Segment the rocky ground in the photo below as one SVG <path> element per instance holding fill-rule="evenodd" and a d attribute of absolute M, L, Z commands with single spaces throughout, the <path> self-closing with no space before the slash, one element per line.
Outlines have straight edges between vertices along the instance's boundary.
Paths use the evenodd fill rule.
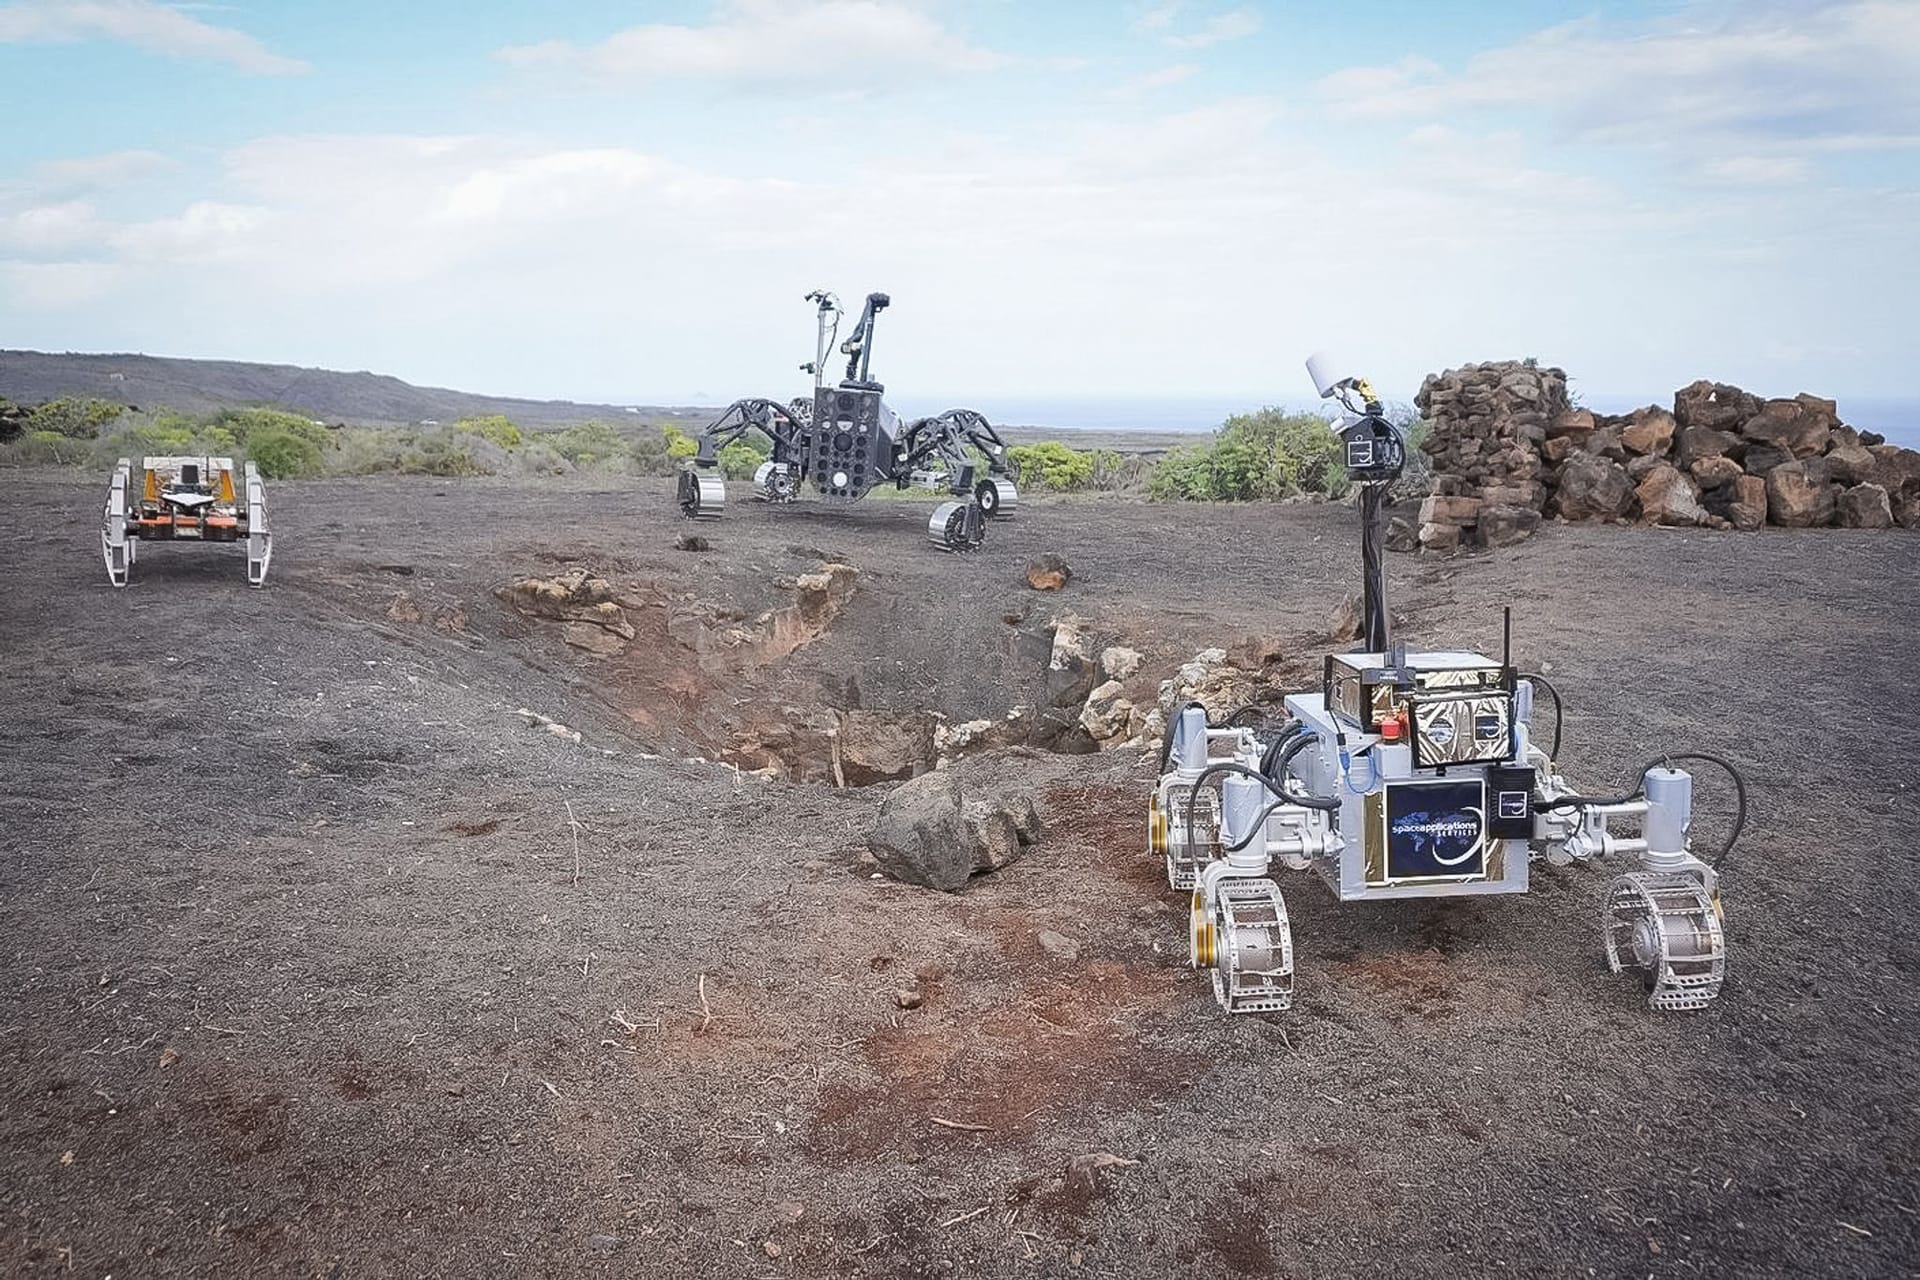
<path fill-rule="evenodd" d="M 1032 504 L 966 560 L 924 545 L 925 502 L 739 509 L 699 530 L 679 521 L 664 493 L 399 480 L 274 485 L 278 549 L 268 589 L 248 591 L 237 552 L 150 548 L 126 592 L 110 591 L 93 550 L 101 485 L 16 475 L 0 518 L 5 774 L 0 790 L 0 1268 L 14 1274 L 1268 1275 L 1899 1275 L 1920 1255 L 1915 770 L 1903 745 L 1913 716 L 1920 538 L 1896 532 L 1548 527 L 1526 544 L 1458 559 L 1394 557 L 1390 567 L 1404 635 L 1417 642 L 1494 647 L 1509 602 L 1520 663 L 1548 664 L 1568 703 L 1568 772 L 1606 788 L 1662 747 L 1716 749 L 1746 763 L 1754 790 L 1750 832 L 1725 869 L 1732 980 L 1708 1014 L 1658 1019 L 1601 962 L 1595 923 L 1604 872 L 1542 869 L 1526 898 L 1342 908 L 1305 876 L 1289 877 L 1300 991 L 1291 1014 L 1228 1021 L 1184 962 L 1184 913 L 1141 844 L 1152 762 L 1125 742 L 1148 730 L 1157 684 L 1206 646 L 1228 647 L 1247 679 L 1312 678 L 1332 607 L 1356 582 L 1353 514 L 1345 508 L 1152 506 L 1121 500 Z M 946 756 L 967 795 L 1036 807 L 1043 834 L 953 894 L 877 879 L 865 842 L 897 772 Z M 1043 551 L 1064 552 L 1075 574 L 1060 592 L 1030 590 L 1023 569 Z M 1721 828 L 1725 788 L 1701 778 L 1702 836 Z M 1099 668 L 1110 649 L 1140 655 L 1124 678 Z"/>

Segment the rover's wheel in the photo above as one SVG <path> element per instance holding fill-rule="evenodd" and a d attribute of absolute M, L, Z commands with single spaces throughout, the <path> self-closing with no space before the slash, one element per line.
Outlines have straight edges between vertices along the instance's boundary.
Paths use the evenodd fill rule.
<path fill-rule="evenodd" d="M 1720 917 L 1702 883 L 1689 876 L 1641 872 L 1620 876 L 1609 888 L 1602 920 L 1603 940 L 1610 969 L 1614 972 L 1637 971 L 1649 992 L 1650 1008 L 1675 1011 L 1703 1009 L 1716 997 L 1724 979 L 1725 947 Z"/>

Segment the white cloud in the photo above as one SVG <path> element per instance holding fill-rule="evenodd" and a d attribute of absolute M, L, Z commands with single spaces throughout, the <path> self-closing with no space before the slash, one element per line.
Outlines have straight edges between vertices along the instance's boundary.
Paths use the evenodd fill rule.
<path fill-rule="evenodd" d="M 505 48 L 497 56 L 514 66 L 583 75 L 606 84 L 644 86 L 662 80 L 711 81 L 742 89 L 814 88 L 855 93 L 876 88 L 906 86 L 931 76 L 991 70 L 1009 61 L 955 33 L 920 5 L 898 0 L 724 0 L 706 25 L 647 24 L 626 29 L 590 46 L 557 41 Z"/>
<path fill-rule="evenodd" d="M 1188 30 L 1176 30 L 1176 22 L 1188 8 L 1182 0 L 1173 0 L 1143 13 L 1130 24 L 1130 30 L 1136 34 L 1152 36 L 1175 48 L 1198 49 L 1253 35 L 1262 28 L 1262 18 L 1258 10 L 1250 5 L 1214 13 Z"/>
<path fill-rule="evenodd" d="M 1739 155 L 1719 158 L 1709 161 L 1706 167 L 1706 176 L 1730 182 L 1760 185 L 1787 184 L 1805 181 L 1809 173 L 1809 162 L 1802 157 Z"/>
<path fill-rule="evenodd" d="M 1425 58 L 1337 72 L 1319 83 L 1330 113 L 1341 119 L 1439 119 L 1474 111 L 1523 113 L 1550 121 L 1561 134 L 1585 140 L 1723 156 L 1728 149 L 1820 149 L 1847 139 L 1852 146 L 1907 145 L 1920 129 L 1920 3 L 1850 0 L 1826 5 L 1747 4 L 1724 7 L 1697 3 L 1670 17 L 1629 28 L 1587 18 L 1543 30 L 1510 45 L 1480 53 L 1452 75 Z"/>
<path fill-rule="evenodd" d="M 310 70 L 306 63 L 276 54 L 251 35 L 229 28 L 212 25 L 154 0 L 19 0 L 0 7 L 0 44 L 37 43 L 71 43 L 97 39 L 117 40 L 170 56 L 203 58 L 223 62 L 248 73 L 267 75 L 298 73 Z"/>
<path fill-rule="evenodd" d="M 176 216 L 137 223 L 115 230 L 107 240 L 128 262 L 160 262 L 173 266 L 199 266 L 244 260 L 252 256 L 255 236 L 273 215 L 267 208 L 206 200 L 193 202 Z"/>
<path fill-rule="evenodd" d="M 1130 97 L 1143 96 L 1187 81 L 1199 71 L 1199 67 L 1191 62 L 1166 66 L 1115 85 L 1114 92 L 1117 96 Z"/>
<path fill-rule="evenodd" d="M 38 165 L 33 172 L 34 185 L 45 191 L 78 194 L 89 194 L 111 191 L 142 180 L 172 167 L 174 162 L 160 153 L 143 150 L 123 151 L 51 161 Z"/>
<path fill-rule="evenodd" d="M 104 225 L 97 217 L 92 204 L 81 199 L 56 203 L 32 205 L 9 214 L 0 214 L 0 247 L 12 252 L 34 257 L 73 250 L 97 242 L 102 234 Z"/>

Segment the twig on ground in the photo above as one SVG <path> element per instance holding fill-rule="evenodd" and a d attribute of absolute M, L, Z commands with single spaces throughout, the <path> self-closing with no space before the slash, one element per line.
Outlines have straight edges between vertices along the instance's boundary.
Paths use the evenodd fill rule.
<path fill-rule="evenodd" d="M 563 800 L 566 810 L 571 833 L 574 863 L 571 885 L 578 887 L 581 871 L 581 855 L 579 837 L 580 824 L 575 816 L 569 800 Z"/>
<path fill-rule="evenodd" d="M 551 1094 L 556 1098 L 561 1098 L 562 1096 L 559 1090 L 549 1081 L 541 1077 L 538 1082 Z"/>
<path fill-rule="evenodd" d="M 969 1221 L 989 1212 L 991 1206 L 983 1206 L 973 1211 L 953 1217 L 939 1224 L 939 1229 L 945 1229 Z"/>
<path fill-rule="evenodd" d="M 714 1017 L 707 999 L 704 988 L 705 974 L 699 974 L 698 991 L 702 1012 L 702 1021 L 697 1031 L 704 1033 L 713 1021 Z"/>
<path fill-rule="evenodd" d="M 991 1126 L 987 1126 L 950 1120 L 937 1116 L 929 1116 L 930 1121 L 935 1125 L 951 1129 L 972 1132 L 991 1132 Z"/>

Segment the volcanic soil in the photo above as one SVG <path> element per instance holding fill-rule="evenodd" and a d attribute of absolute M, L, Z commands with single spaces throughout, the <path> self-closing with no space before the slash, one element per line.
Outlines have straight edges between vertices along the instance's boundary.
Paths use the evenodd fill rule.
<path fill-rule="evenodd" d="M 1552 526 L 1524 546 L 1458 559 L 1390 559 L 1403 638 L 1498 651 L 1501 605 L 1513 605 L 1516 662 L 1550 670 L 1567 703 L 1565 768 L 1583 787 L 1617 788 L 1658 751 L 1702 747 L 1739 760 L 1752 786 L 1749 830 L 1723 867 L 1731 978 L 1709 1012 L 1654 1017 L 1635 983 L 1607 974 L 1595 928 L 1606 869 L 1539 867 L 1526 897 L 1341 907 L 1310 877 L 1282 872 L 1297 941 L 1298 999 L 1288 1014 L 1229 1020 L 1185 963 L 1184 906 L 1141 846 L 1150 753 L 998 746 L 956 764 L 970 788 L 1030 790 L 1046 830 L 1025 858 L 949 896 L 873 877 L 862 836 L 889 788 L 759 775 L 741 744 L 853 708 L 999 721 L 1042 697 L 1055 619 L 1141 651 L 1145 691 L 1203 647 L 1270 636 L 1291 675 L 1313 677 L 1333 606 L 1358 584 L 1354 512 L 1345 506 L 1169 507 L 1118 499 L 1031 503 L 965 559 L 926 546 L 924 501 L 736 508 L 696 530 L 676 516 L 662 481 L 618 491 L 419 479 L 275 484 L 272 581 L 249 591 L 233 549 L 148 547 L 126 591 L 107 587 L 95 548 L 102 484 L 19 474 L 0 513 L 0 1272 L 42 1275 L 1416 1275 L 1909 1275 L 1920 1255 L 1920 862 L 1914 854 L 1920 538 L 1838 530 L 1748 534 Z M 597 655 L 496 593 L 515 579 L 578 568 L 606 579 L 635 635 Z M 850 593 L 800 609 L 795 582 L 832 562 L 854 567 Z M 1022 569 L 1040 551 L 1067 555 L 1076 577 L 1058 594 L 1030 591 Z M 1726 827 L 1728 787 L 1703 771 L 1696 834 L 1709 846 Z"/>

